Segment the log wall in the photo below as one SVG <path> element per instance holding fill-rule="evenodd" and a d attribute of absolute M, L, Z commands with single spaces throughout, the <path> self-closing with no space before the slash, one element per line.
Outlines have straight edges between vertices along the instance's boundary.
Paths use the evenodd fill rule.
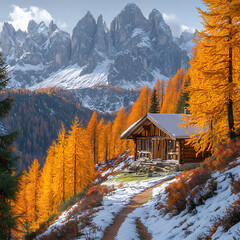
<path fill-rule="evenodd" d="M 180 153 L 180 157 L 184 162 L 185 163 L 192 163 L 201 162 L 205 160 L 210 155 L 209 152 L 199 153 L 201 154 L 196 155 L 196 153 L 195 149 L 191 146 L 186 144 L 186 140 L 180 140 L 180 147 L 181 151 Z"/>

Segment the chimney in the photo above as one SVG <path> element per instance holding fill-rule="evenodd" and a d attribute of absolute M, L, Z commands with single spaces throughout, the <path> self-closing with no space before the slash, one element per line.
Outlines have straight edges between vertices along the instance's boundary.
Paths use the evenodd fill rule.
<path fill-rule="evenodd" d="M 186 108 L 188 107 L 184 107 L 184 114 L 190 114 L 190 111 Z"/>

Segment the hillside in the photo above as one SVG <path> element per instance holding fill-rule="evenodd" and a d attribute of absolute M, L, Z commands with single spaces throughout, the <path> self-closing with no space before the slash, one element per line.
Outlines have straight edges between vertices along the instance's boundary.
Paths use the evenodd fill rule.
<path fill-rule="evenodd" d="M 68 130 L 76 115 L 86 127 L 92 115 L 93 111 L 84 107 L 74 99 L 71 93 L 57 88 L 50 88 L 32 92 L 28 90 L 12 90 L 2 93 L 1 97 L 5 96 L 9 94 L 16 100 L 9 116 L 4 120 L 4 124 L 10 132 L 12 129 L 20 129 L 20 134 L 16 142 L 17 149 L 21 157 L 18 162 L 18 170 L 26 169 L 30 166 L 34 159 L 37 158 L 42 166 L 47 155 L 46 154 L 47 150 L 52 143 L 54 139 L 56 139 L 62 123 L 63 123 Z M 112 119 L 115 117 L 108 114 L 99 114 L 100 120 L 102 117 L 107 121 Z"/>
<path fill-rule="evenodd" d="M 107 186 L 109 190 L 105 193 L 101 199 L 97 198 L 97 194 L 91 196 L 98 200 L 96 205 L 92 205 L 93 209 L 81 208 L 84 201 L 76 204 L 68 210 L 62 213 L 56 221 L 41 235 L 36 238 L 40 240 L 55 236 L 62 240 L 64 235 L 72 239 L 102 239 L 105 230 L 114 228 L 115 224 L 114 219 L 121 215 L 121 213 L 131 201 L 132 196 L 141 196 L 140 192 L 145 192 L 147 188 L 153 187 L 152 199 L 139 206 L 126 217 L 118 231 L 115 239 L 122 240 L 143 239 L 141 238 L 143 227 L 151 234 L 151 239 L 187 239 L 191 240 L 196 239 L 218 239 L 222 240 L 231 239 L 239 239 L 240 235 L 239 230 L 239 188 L 240 157 L 236 158 L 239 154 L 239 144 L 229 144 L 232 151 L 222 146 L 213 156 L 205 161 L 201 168 L 195 170 L 188 172 L 181 173 L 172 180 L 170 180 L 174 175 L 165 176 L 161 175 L 150 177 L 144 175 L 140 176 L 123 173 L 115 175 L 114 166 L 117 160 L 119 166 L 118 171 L 122 170 L 124 165 L 123 159 L 127 163 L 130 159 L 123 156 L 115 161 L 109 163 L 114 165 L 110 169 L 103 164 L 100 168 L 102 176 L 108 174 L 107 181 L 101 184 L 102 187 Z M 178 212 L 169 210 L 171 205 L 168 199 L 173 189 L 175 205 L 173 206 L 175 210 L 179 207 Z M 187 192 L 183 185 L 180 192 L 176 188 L 179 184 L 188 184 L 191 186 Z M 176 205 L 184 200 L 185 205 Z M 77 225 L 79 230 L 72 231 Z M 140 228 L 138 221 L 143 225 Z M 206 172 L 201 172 L 202 167 Z M 87 219 L 86 223 L 82 219 Z M 181 201 L 181 192 L 183 193 Z M 164 183 L 159 186 L 162 181 Z M 210 174 L 207 173 L 211 170 Z"/>

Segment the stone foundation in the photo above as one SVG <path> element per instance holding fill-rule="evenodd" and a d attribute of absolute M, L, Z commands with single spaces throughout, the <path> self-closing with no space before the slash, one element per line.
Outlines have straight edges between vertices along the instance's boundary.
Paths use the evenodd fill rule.
<path fill-rule="evenodd" d="M 191 170 L 196 168 L 200 166 L 200 163 L 185 163 L 183 164 L 178 164 L 176 167 L 176 172 L 180 171 Z"/>

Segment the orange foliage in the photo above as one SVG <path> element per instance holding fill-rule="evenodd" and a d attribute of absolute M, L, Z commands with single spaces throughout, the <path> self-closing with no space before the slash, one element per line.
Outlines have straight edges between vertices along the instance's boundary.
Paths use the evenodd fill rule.
<path fill-rule="evenodd" d="M 166 214 L 169 213 L 173 213 L 171 214 L 176 215 L 180 213 L 187 208 L 188 200 L 189 195 L 191 190 L 198 186 L 204 185 L 211 176 L 211 174 L 207 168 L 206 169 L 206 165 L 202 165 L 202 166 L 196 169 L 186 172 L 182 173 L 178 176 L 176 177 L 177 181 L 171 183 L 167 186 L 165 190 L 165 194 L 167 194 L 167 198 L 165 204 L 161 204 L 161 202 L 158 206 L 158 210 L 159 209 Z"/>
<path fill-rule="evenodd" d="M 181 90 L 183 89 L 184 84 L 184 80 L 185 72 L 183 68 L 179 69 L 176 74 L 173 78 L 169 78 L 167 85 L 166 90 L 165 96 L 162 104 L 161 113 L 175 113 L 177 112 L 178 102 L 181 94 Z"/>
<path fill-rule="evenodd" d="M 74 194 L 83 190 L 84 188 L 92 183 L 95 176 L 95 166 L 90 151 L 90 140 L 86 135 L 84 127 L 79 123 L 76 117 L 71 130 L 67 133 L 63 125 L 57 140 L 49 149 L 45 165 L 41 171 L 37 160 L 35 160 L 29 170 L 29 174 L 23 176 L 21 182 L 21 187 L 17 197 L 18 197 L 14 207 L 16 215 L 20 215 L 19 229 L 29 229 L 24 231 L 23 230 L 23 235 L 37 229 L 41 223 L 47 220 L 52 213 L 57 211 L 58 207 Z M 18 239 L 22 238 L 19 233 Z"/>
<path fill-rule="evenodd" d="M 211 157 L 207 158 L 201 165 L 200 167 L 190 171 L 181 173 L 177 178 L 177 181 L 170 183 L 168 187 L 164 190 L 167 196 L 165 203 L 159 203 L 158 207 L 163 213 L 167 213 L 178 214 L 187 208 L 190 210 L 194 210 L 195 207 L 202 204 L 207 198 L 212 197 L 216 188 L 216 184 L 214 180 L 208 181 L 211 177 L 211 173 L 215 171 L 220 171 L 228 167 L 230 168 L 235 166 L 234 163 L 240 155 L 240 137 L 235 140 L 227 140 L 225 143 L 219 144 L 218 148 L 215 149 Z M 235 180 L 232 184 L 234 193 L 240 191 L 240 180 Z M 201 192 L 205 192 L 205 194 L 201 196 Z M 229 163 L 233 163 L 230 166 Z M 204 187 L 204 191 L 200 191 L 203 189 Z"/>

